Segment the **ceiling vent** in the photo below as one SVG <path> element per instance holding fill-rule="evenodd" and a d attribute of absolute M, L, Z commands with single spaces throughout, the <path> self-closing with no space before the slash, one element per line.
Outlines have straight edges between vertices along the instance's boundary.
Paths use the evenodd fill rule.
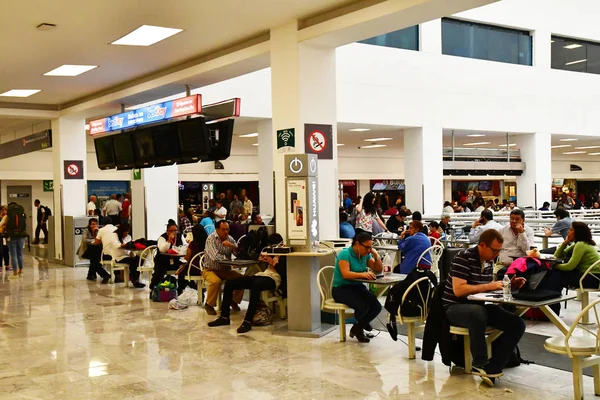
<path fill-rule="evenodd" d="M 55 24 L 47 23 L 40 23 L 36 28 L 37 30 L 42 31 L 48 31 L 53 29 L 57 27 L 56 26 Z"/>

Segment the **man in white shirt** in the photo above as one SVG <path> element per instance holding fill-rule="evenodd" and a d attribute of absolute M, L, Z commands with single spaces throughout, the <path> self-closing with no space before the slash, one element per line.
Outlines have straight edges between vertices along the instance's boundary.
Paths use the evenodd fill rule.
<path fill-rule="evenodd" d="M 505 265 L 509 265 L 516 257 L 525 257 L 527 251 L 529 251 L 531 247 L 534 247 L 534 230 L 524 224 L 525 218 L 524 212 L 519 209 L 513 209 L 510 214 L 510 224 L 501 228 L 499 231 L 504 240 L 502 249 L 499 255 L 499 262 Z"/>
<path fill-rule="evenodd" d="M 112 194 L 110 199 L 105 205 L 103 210 L 106 216 L 108 216 L 111 220 L 113 225 L 118 225 L 120 222 L 120 213 L 122 210 L 122 206 L 120 202 L 116 200 L 116 194 Z"/>
<path fill-rule="evenodd" d="M 216 209 L 214 212 L 214 217 L 215 223 L 222 220 L 225 220 L 227 215 L 227 210 L 223 205 L 223 201 L 222 199 L 218 199 L 217 201 L 216 199 Z"/>
<path fill-rule="evenodd" d="M 469 233 L 469 239 L 471 243 L 479 243 L 479 239 L 481 235 L 485 230 L 492 229 L 500 230 L 502 227 L 502 225 L 493 220 L 493 213 L 489 210 L 486 209 L 481 212 L 481 217 L 473 223 L 472 228 Z"/>
<path fill-rule="evenodd" d="M 474 211 L 473 209 L 473 212 L 481 213 L 485 208 L 483 204 L 483 200 L 478 198 L 478 199 L 475 200 L 474 206 L 476 207 Z"/>
<path fill-rule="evenodd" d="M 450 202 L 448 201 L 447 201 L 444 203 L 443 214 L 449 214 L 454 213 L 454 210 Z"/>
<path fill-rule="evenodd" d="M 94 216 L 95 211 L 97 208 L 96 204 L 97 200 L 97 198 L 95 195 L 91 195 L 89 199 L 89 201 L 87 205 L 87 215 L 90 216 Z"/>

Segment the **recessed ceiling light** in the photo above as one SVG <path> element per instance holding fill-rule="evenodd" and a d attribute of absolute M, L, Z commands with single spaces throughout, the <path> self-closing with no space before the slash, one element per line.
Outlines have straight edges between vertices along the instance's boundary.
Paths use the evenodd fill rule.
<path fill-rule="evenodd" d="M 469 137 L 483 137 L 487 135 L 484 134 L 470 134 L 465 136 Z"/>
<path fill-rule="evenodd" d="M 575 149 L 583 150 L 584 149 L 591 149 L 600 148 L 600 146 L 596 146 L 598 145 L 594 146 L 587 146 L 579 147 L 575 147 Z"/>
<path fill-rule="evenodd" d="M 77 76 L 93 69 L 99 67 L 95 65 L 63 65 L 59 67 L 44 74 L 46 76 Z"/>
<path fill-rule="evenodd" d="M 553 145 L 555 146 L 551 146 L 551 148 L 562 148 L 571 147 L 571 145 Z"/>
<path fill-rule="evenodd" d="M 342 143 L 338 143 L 337 145 L 338 147 L 343 146 L 344 146 L 346 145 Z"/>
<path fill-rule="evenodd" d="M 564 139 L 559 139 L 559 141 L 564 142 L 575 141 L 579 140 L 575 138 L 566 138 Z"/>
<path fill-rule="evenodd" d="M 516 146 L 516 143 L 511 143 L 509 144 L 508 145 L 509 147 Z M 507 147 L 507 145 L 508 144 L 501 144 L 498 146 L 503 147 Z"/>
<path fill-rule="evenodd" d="M 564 155 L 581 154 L 587 153 L 584 151 L 573 151 L 571 152 L 563 152 Z"/>
<path fill-rule="evenodd" d="M 365 139 L 363 140 L 369 142 L 373 142 L 386 141 L 393 140 L 393 138 L 385 137 L 381 137 L 383 138 L 375 138 Z"/>
<path fill-rule="evenodd" d="M 41 91 L 42 90 L 30 90 L 18 89 L 14 89 L 3 93 L 0 96 L 9 97 L 28 97 Z"/>
<path fill-rule="evenodd" d="M 595 152 L 593 153 L 588 153 L 588 155 L 600 155 L 600 152 Z"/>
<path fill-rule="evenodd" d="M 582 47 L 582 45 L 581 44 L 577 44 L 573 43 L 574 44 L 570 44 L 562 47 L 566 48 L 564 49 L 574 49 Z"/>
<path fill-rule="evenodd" d="M 580 60 L 579 60 L 568 62 L 565 64 L 566 66 L 580 63 L 585 62 L 588 60 L 586 59 L 582 59 Z"/>
<path fill-rule="evenodd" d="M 354 129 L 349 129 L 349 131 L 354 132 L 362 132 L 369 131 L 372 129 L 368 128 L 352 128 Z"/>
<path fill-rule="evenodd" d="M 238 136 L 241 138 L 246 138 L 257 137 L 258 135 L 258 133 L 248 133 L 250 134 L 245 134 Z"/>
<path fill-rule="evenodd" d="M 488 141 L 489 142 L 479 142 L 467 143 L 463 144 L 466 146 L 470 146 L 485 145 L 492 143 Z"/>
<path fill-rule="evenodd" d="M 384 144 L 371 144 L 373 145 L 360 146 L 357 148 L 362 149 L 371 149 L 375 148 L 386 147 L 386 145 Z"/>
<path fill-rule="evenodd" d="M 260 144 L 256 143 L 251 144 L 254 146 L 258 146 Z"/>
<path fill-rule="evenodd" d="M 117 45 L 142 46 L 149 46 L 161 41 L 178 33 L 182 32 L 182 29 L 170 28 L 147 25 L 142 25 L 142 26 L 110 44 Z"/>

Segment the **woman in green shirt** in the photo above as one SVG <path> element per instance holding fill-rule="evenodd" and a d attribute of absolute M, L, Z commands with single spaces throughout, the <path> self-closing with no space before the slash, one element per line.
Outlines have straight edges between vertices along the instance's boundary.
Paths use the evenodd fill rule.
<path fill-rule="evenodd" d="M 580 222 L 573 222 L 566 238 L 562 244 L 558 247 L 554 255 L 557 258 L 567 258 L 568 262 L 554 265 L 554 269 L 561 272 L 563 285 L 571 287 L 579 287 L 579 281 L 588 268 L 600 259 L 600 255 L 592 238 L 592 234 L 587 224 Z M 591 274 L 600 276 L 600 263 L 586 277 L 583 282 L 583 286 L 589 288 L 598 288 L 600 285 L 600 281 Z"/>
<path fill-rule="evenodd" d="M 354 313 L 358 323 L 353 326 L 350 331 L 350 337 L 356 337 L 359 342 L 368 343 L 369 339 L 365 337 L 364 330 L 372 320 L 376 318 L 382 309 L 381 305 L 374 294 L 368 290 L 364 283 L 356 281 L 356 279 L 375 280 L 375 274 L 368 271 L 367 267 L 376 272 L 381 272 L 383 268 L 381 259 L 373 247 L 372 235 L 367 232 L 361 232 L 354 237 L 352 246 L 345 248 L 338 254 L 334 271 L 332 287 L 332 297 L 337 302 L 345 304 L 354 309 Z"/>

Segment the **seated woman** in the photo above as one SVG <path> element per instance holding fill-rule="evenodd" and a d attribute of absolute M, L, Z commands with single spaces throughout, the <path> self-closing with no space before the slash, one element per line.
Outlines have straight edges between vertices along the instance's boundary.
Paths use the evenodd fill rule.
<path fill-rule="evenodd" d="M 250 289 L 250 299 L 246 314 L 241 325 L 237 330 L 238 333 L 246 333 L 252 329 L 252 320 L 257 310 L 259 300 L 262 291 L 267 290 L 274 291 L 280 286 L 282 278 L 278 271 L 277 266 L 280 260 L 279 256 L 271 257 L 262 253 L 259 260 L 265 262 L 268 266 L 265 271 L 259 272 L 252 276 L 245 276 L 235 279 L 226 281 L 224 291 L 220 317 L 213 321 L 208 323 L 208 327 L 213 327 L 226 325 L 230 325 L 230 305 L 232 301 L 234 290 L 241 289 Z M 269 236 L 268 240 L 270 245 L 276 245 L 281 243 L 284 239 L 276 233 Z"/>
<path fill-rule="evenodd" d="M 110 274 L 102 268 L 101 257 L 102 249 L 101 245 L 96 245 L 96 237 L 99 229 L 98 226 L 98 220 L 95 218 L 90 218 L 88 222 L 88 226 L 83 230 L 81 243 L 77 253 L 80 258 L 87 259 L 90 261 L 87 277 L 86 279 L 92 281 L 96 281 L 98 275 L 102 276 L 102 284 L 107 284 L 110 279 Z"/>
<path fill-rule="evenodd" d="M 129 235 L 130 229 L 129 223 L 121 223 L 108 239 L 110 242 L 110 255 L 116 262 L 129 264 L 129 269 L 130 279 L 134 287 L 139 288 L 144 288 L 146 285 L 138 281 L 140 275 L 137 269 L 139 264 L 139 257 L 134 255 L 134 253 L 126 248 L 133 238 Z M 103 246 L 104 244 L 104 240 L 102 240 Z"/>
<path fill-rule="evenodd" d="M 202 226 L 196 223 L 192 229 L 193 240 L 190 243 L 188 247 L 184 258 L 188 263 L 199 253 L 204 252 L 206 243 L 208 236 Z M 187 281 L 186 277 L 188 273 L 188 264 L 186 264 L 181 266 L 178 272 L 178 294 L 181 294 L 188 285 L 193 288 L 197 289 L 195 281 Z M 200 256 L 194 262 L 189 270 L 192 276 L 201 276 Z"/>
<path fill-rule="evenodd" d="M 167 231 L 158 238 L 157 247 L 157 252 L 154 261 L 154 268 L 152 278 L 150 284 L 150 290 L 159 284 L 169 270 L 177 270 L 181 264 L 180 257 L 168 255 L 169 250 L 181 246 L 185 243 L 184 239 L 180 233 L 179 235 L 179 229 L 175 221 L 169 220 L 167 227 Z"/>
<path fill-rule="evenodd" d="M 367 271 L 367 267 L 376 272 L 381 272 L 383 268 L 381 259 L 373 247 L 372 235 L 366 232 L 356 234 L 351 247 L 344 248 L 338 255 L 334 271 L 332 289 L 333 299 L 337 302 L 345 304 L 354 309 L 354 313 L 358 323 L 354 324 L 350 331 L 350 337 L 356 337 L 359 342 L 366 343 L 370 341 L 364 334 L 364 329 L 369 327 L 371 321 L 375 319 L 380 312 L 382 307 L 374 294 L 368 290 L 364 283 L 355 281 L 355 279 L 362 279 L 375 280 L 375 273 Z"/>
<path fill-rule="evenodd" d="M 555 264 L 553 273 L 560 270 L 562 286 L 575 287 L 579 287 L 579 281 L 583 275 L 591 265 L 600 260 L 600 255 L 595 247 L 595 243 L 592 239 L 592 234 L 587 224 L 580 222 L 573 222 L 565 240 L 557 249 L 554 255 L 557 258 L 568 258 L 568 262 L 561 264 Z M 583 282 L 583 286 L 589 288 L 599 288 L 600 282 L 592 274 L 600 277 L 600 266 L 596 266 L 586 277 Z"/>

